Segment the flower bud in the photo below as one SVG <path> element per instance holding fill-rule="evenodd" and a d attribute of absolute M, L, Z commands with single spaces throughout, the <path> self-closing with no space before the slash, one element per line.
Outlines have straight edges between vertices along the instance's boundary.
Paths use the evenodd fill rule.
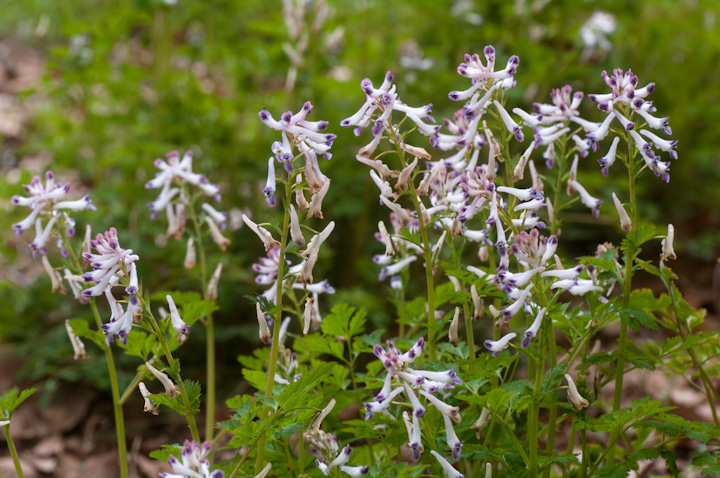
<path fill-rule="evenodd" d="M 168 397 L 172 398 L 180 394 L 179 390 L 168 376 L 168 375 L 160 371 L 153 367 L 151 363 L 147 362 L 145 364 L 147 368 L 164 387 L 165 388 L 165 392 L 168 396 Z"/>
<path fill-rule="evenodd" d="M 261 306 L 260 302 L 256 302 L 256 310 L 257 318 L 259 325 L 259 337 L 262 342 L 266 345 L 270 343 L 272 339 L 270 331 L 268 325 L 267 320 Z"/>
<path fill-rule="evenodd" d="M 156 405 L 149 397 L 151 394 L 144 383 L 145 382 L 139 382 L 138 387 L 144 399 L 144 412 L 150 413 L 154 415 L 158 415 L 159 411 Z"/>
<path fill-rule="evenodd" d="M 187 269 L 191 269 L 195 267 L 196 263 L 196 251 L 194 245 L 194 236 L 188 237 L 186 253 L 184 261 L 184 267 Z"/>
<path fill-rule="evenodd" d="M 217 291 L 220 277 L 222 271 L 223 265 L 222 263 L 219 263 L 213 273 L 208 283 L 207 290 L 207 296 L 208 300 L 216 300 L 218 295 Z"/>
<path fill-rule="evenodd" d="M 630 231 L 632 228 L 632 223 L 626 211 L 621 202 L 613 191 L 612 195 L 613 201 L 619 216 L 621 223 L 621 229 L 624 231 Z"/>
<path fill-rule="evenodd" d="M 565 374 L 565 378 L 567 379 L 568 383 L 568 399 L 574 404 L 578 411 L 589 406 L 589 402 L 584 398 L 580 395 L 574 382 L 572 378 L 569 374 Z"/>

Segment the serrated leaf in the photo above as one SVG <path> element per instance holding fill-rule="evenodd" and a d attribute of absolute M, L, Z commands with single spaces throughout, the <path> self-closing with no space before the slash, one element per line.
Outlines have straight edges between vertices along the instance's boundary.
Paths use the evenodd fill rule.
<path fill-rule="evenodd" d="M 324 334 L 343 337 L 347 337 L 350 321 L 355 309 L 347 304 L 343 303 L 334 306 L 331 311 L 323 320 L 321 327 Z"/>
<path fill-rule="evenodd" d="M 124 349 L 125 353 L 128 355 L 140 357 L 145 362 L 149 356 L 151 356 L 154 349 L 157 345 L 157 340 L 155 336 L 139 332 L 128 334 L 128 340 L 126 345 L 119 343 L 119 346 Z"/>
<path fill-rule="evenodd" d="M 259 370 L 254 370 L 242 368 L 243 376 L 248 382 L 252 386 L 258 390 L 264 391 L 266 387 L 267 377 L 266 373 Z"/>
<path fill-rule="evenodd" d="M 161 449 L 153 451 L 149 454 L 150 458 L 164 462 L 168 461 L 169 456 L 180 456 L 183 447 L 177 444 L 173 444 L 171 445 L 164 445 Z"/>
<path fill-rule="evenodd" d="M 643 310 L 635 307 L 627 307 L 619 310 L 618 313 L 622 322 L 632 329 L 635 330 L 640 330 L 641 325 L 649 329 L 656 330 L 658 327 L 653 317 Z"/>
<path fill-rule="evenodd" d="M 407 325 L 413 325 L 419 322 L 423 317 L 427 315 L 426 306 L 426 302 L 422 297 L 418 297 L 409 302 L 406 302 L 399 308 L 398 313 L 399 318 L 398 322 Z"/>

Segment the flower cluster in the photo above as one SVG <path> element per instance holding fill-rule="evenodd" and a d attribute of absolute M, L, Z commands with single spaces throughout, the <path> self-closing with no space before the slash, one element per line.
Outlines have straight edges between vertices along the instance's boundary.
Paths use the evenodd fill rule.
<path fill-rule="evenodd" d="M 425 341 L 422 337 L 407 351 L 401 354 L 392 341 L 387 340 L 387 350 L 380 345 L 374 345 L 373 352 L 382 363 L 387 372 L 383 386 L 373 401 L 363 403 L 366 410 L 365 420 L 370 420 L 378 413 L 388 413 L 388 408 L 396 397 L 403 392 L 413 407 L 411 420 L 406 412 L 404 416 L 408 432 L 408 445 L 415 460 L 419 460 L 423 449 L 421 438 L 420 421 L 426 411 L 417 394 L 426 398 L 426 404 L 432 405 L 442 414 L 445 423 L 447 442 L 456 461 L 460 458 L 462 446 L 453 428 L 452 422 L 460 423 L 459 407 L 452 406 L 437 398 L 438 393 L 451 390 L 462 382 L 454 368 L 440 372 L 413 369 L 409 367 L 423 352 Z"/>
<path fill-rule="evenodd" d="M 347 466 L 350 456 L 352 452 L 352 448 L 348 445 L 339 450 L 337 438 L 335 435 L 325 432 L 320 428 L 322 421 L 332 410 L 335 404 L 335 400 L 333 398 L 326 408 L 322 410 L 309 429 L 303 433 L 303 438 L 308 445 L 307 451 L 316 458 L 315 464 L 325 476 L 329 476 L 333 468 L 338 468 L 343 472 L 352 478 L 359 477 L 369 472 L 369 467 L 364 465 L 358 466 Z"/>
<path fill-rule="evenodd" d="M 213 184 L 203 175 L 193 172 L 192 168 L 193 152 L 188 150 L 181 159 L 178 151 L 172 151 L 166 154 L 167 161 L 159 158 L 155 160 L 154 165 L 160 170 L 153 179 L 144 184 L 146 189 L 154 189 L 161 188 L 161 192 L 154 201 L 148 204 L 154 219 L 161 210 L 166 213 L 168 222 L 167 237 L 172 236 L 179 240 L 184 237 L 188 215 L 187 208 L 191 206 L 191 198 L 187 197 L 188 191 L 184 185 L 190 185 L 198 188 L 202 195 L 210 197 L 216 202 L 220 202 L 219 186 Z M 205 215 L 204 220 L 215 243 L 219 246 L 221 250 L 225 250 L 230 240 L 222 235 L 221 230 L 225 229 L 227 220 L 227 213 L 218 211 L 209 202 L 204 202 L 201 207 Z M 194 255 L 193 239 L 188 238 L 188 255 Z"/>
<path fill-rule="evenodd" d="M 172 467 L 173 473 L 163 472 L 159 474 L 159 478 L 224 478 L 224 472 L 220 470 L 210 471 L 210 465 L 208 459 L 211 449 L 211 445 L 209 441 L 202 444 L 192 441 L 186 440 L 183 446 L 180 459 L 172 455 L 168 456 L 168 464 Z"/>
<path fill-rule="evenodd" d="M 638 77 L 629 70 L 625 72 L 620 69 L 615 69 L 612 75 L 608 75 L 606 71 L 602 71 L 602 77 L 606 84 L 613 91 L 609 93 L 587 95 L 590 99 L 598 104 L 598 108 L 607 114 L 606 119 L 598 130 L 587 135 L 594 145 L 608 134 L 610 124 L 615 118 L 628 131 L 639 153 L 642 157 L 647 167 L 657 176 L 662 178 L 665 182 L 669 182 L 669 162 L 661 161 L 659 154 L 655 152 L 653 148 L 667 153 L 673 160 L 678 158 L 676 148 L 678 141 L 665 139 L 645 129 L 636 130 L 635 125 L 637 121 L 643 121 L 650 129 L 661 130 L 668 135 L 673 133 L 668 123 L 669 117 L 659 118 L 653 115 L 656 111 L 652 101 L 645 100 L 647 96 L 655 90 L 655 83 L 650 83 L 638 89 Z M 600 161 L 604 174 L 614 160 L 616 144 L 615 140 L 607 156 Z M 634 115 L 640 117 L 635 119 Z"/>
<path fill-rule="evenodd" d="M 68 211 L 95 210 L 91 202 L 88 194 L 81 199 L 69 201 L 64 199 L 71 188 L 69 182 L 63 185 L 55 183 L 55 174 L 51 171 L 47 171 L 45 175 L 45 185 L 39 176 L 34 176 L 29 185 L 22 185 L 30 197 L 16 195 L 11 198 L 12 205 L 29 207 L 32 211 L 23 221 L 13 224 L 13 228 L 18 236 L 28 229 L 35 228 L 36 236 L 29 246 L 35 258 L 47 254 L 47 245 L 51 238 L 54 226 L 62 224 L 69 238 L 75 235 L 75 221 L 69 216 Z M 56 242 L 59 250 L 64 257 L 68 257 L 68 253 L 59 233 Z M 42 216 L 49 216 L 47 223 L 43 225 Z"/>
<path fill-rule="evenodd" d="M 307 121 L 307 115 L 313 110 L 313 106 L 308 100 L 299 112 L 294 114 L 290 111 L 283 113 L 280 121 L 276 121 L 264 107 L 259 113 L 260 120 L 269 127 L 280 132 L 282 140 L 274 142 L 271 148 L 275 159 L 282 164 L 288 175 L 292 174 L 294 170 L 294 160 L 301 154 L 305 159 L 304 178 L 312 196 L 309 204 L 305 198 L 300 187 L 296 189 L 298 208 L 299 213 L 308 210 L 307 217 L 315 216 L 322 218 L 322 202 L 330 186 L 330 179 L 323 174 L 319 167 L 318 154 L 329 160 L 332 156 L 329 151 L 336 135 L 328 133 L 321 133 L 328 125 L 328 121 Z M 275 205 L 276 176 L 273 156 L 268 161 L 268 176 L 263 192 L 270 207 Z M 298 156 L 294 155 L 296 147 L 299 152 Z M 298 183 L 302 181 L 302 176 L 298 176 Z"/>
<path fill-rule="evenodd" d="M 103 234 L 97 234 L 96 238 L 90 242 L 90 248 L 96 250 L 95 254 L 89 252 L 83 253 L 83 259 L 91 265 L 93 271 L 86 273 L 81 277 L 87 282 L 95 284 L 91 287 L 82 291 L 82 295 L 87 298 L 105 294 L 111 309 L 111 317 L 109 322 L 101 327 L 107 336 L 107 342 L 112 344 L 113 336 L 118 336 L 123 344 L 127 343 L 127 336 L 132 326 L 134 316 L 140 313 L 142 309 L 137 298 L 138 286 L 138 279 L 136 261 L 140 258 L 130 249 L 123 249 L 119 243 L 116 228 L 111 228 Z M 112 287 L 120 284 L 123 280 L 128 298 L 127 309 L 123 311 L 121 304 L 116 300 L 112 292 Z"/>

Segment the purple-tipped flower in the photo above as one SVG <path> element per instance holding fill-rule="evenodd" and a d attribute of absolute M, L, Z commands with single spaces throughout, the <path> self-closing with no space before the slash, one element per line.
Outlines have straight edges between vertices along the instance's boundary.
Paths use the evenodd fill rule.
<path fill-rule="evenodd" d="M 443 469 L 445 475 L 449 478 L 464 478 L 464 476 L 457 470 L 441 455 L 435 450 L 431 450 L 431 454 L 436 458 Z"/>
<path fill-rule="evenodd" d="M 529 346 L 531 339 L 535 337 L 537 334 L 541 325 L 544 316 L 547 308 L 542 308 L 538 313 L 530 328 L 527 329 L 521 342 L 521 347 L 526 348 Z"/>
<path fill-rule="evenodd" d="M 168 458 L 168 463 L 171 467 L 174 473 L 160 473 L 159 478 L 224 478 L 224 472 L 220 470 L 210 471 L 210 464 L 208 459 L 211 449 L 211 442 L 205 442 L 202 444 L 192 441 L 186 440 L 182 450 L 180 460 L 171 454 Z"/>
<path fill-rule="evenodd" d="M 569 185 L 573 187 L 579 193 L 581 198 L 581 202 L 587 207 L 591 209 L 594 216 L 597 217 L 599 216 L 599 208 L 603 201 L 599 199 L 592 197 L 582 185 L 576 181 L 570 179 Z"/>
<path fill-rule="evenodd" d="M 484 343 L 485 347 L 492 352 L 493 356 L 497 357 L 501 351 L 506 349 L 509 345 L 510 340 L 516 337 L 516 333 L 512 332 L 505 335 L 497 341 L 487 340 Z"/>
<path fill-rule="evenodd" d="M 167 295 L 166 297 L 170 311 L 170 315 L 172 327 L 177 332 L 178 338 L 179 343 L 183 343 L 185 339 L 186 339 L 190 332 L 190 327 L 184 322 L 180 316 L 177 308 L 171 296 Z"/>

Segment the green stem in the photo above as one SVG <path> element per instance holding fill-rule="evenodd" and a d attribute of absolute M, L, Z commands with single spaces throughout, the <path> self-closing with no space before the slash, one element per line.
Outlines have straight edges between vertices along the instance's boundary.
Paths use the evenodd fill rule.
<path fill-rule="evenodd" d="M 216 366 L 215 347 L 214 326 L 212 313 L 211 311 L 206 314 L 204 323 L 206 330 L 206 403 L 205 426 L 205 438 L 208 442 L 213 440 L 215 425 L 216 378 Z M 207 278 L 207 263 L 204 243 L 199 220 L 195 211 L 195 202 L 188 209 L 190 218 L 194 228 L 195 238 L 199 251 L 201 272 L 200 277 L 202 288 L 203 300 L 208 301 Z"/>
<path fill-rule="evenodd" d="M 290 206 L 292 199 L 292 190 L 290 180 L 285 185 L 285 190 L 283 226 L 278 263 L 276 299 L 276 306 L 278 310 L 273 329 L 273 333 L 265 393 L 265 398 L 271 398 L 279 346 L 279 332 L 282 319 L 282 292 L 285 262 L 285 253 L 288 237 L 290 217 Z M 258 440 L 256 460 L 255 473 L 260 473 L 264 465 L 264 456 L 266 436 L 263 430 Z M 261 414 L 261 420 L 267 418 L 270 414 L 270 407 L 264 404 Z"/>
<path fill-rule="evenodd" d="M 567 140 L 567 135 L 563 135 L 560 142 L 561 146 L 560 154 L 557 157 L 559 158 L 557 166 L 558 169 L 554 191 L 554 197 L 552 205 L 553 209 L 552 225 L 550 230 L 552 234 L 558 234 L 557 228 L 561 225 L 558 219 L 561 208 L 559 205 L 560 203 L 560 192 L 562 183 L 564 166 L 566 162 Z"/>
<path fill-rule="evenodd" d="M 24 477 L 19 459 L 14 443 L 11 436 L 10 429 L 10 424 L 3 426 L 7 441 L 7 444 L 13 460 L 14 466 L 19 478 L 24 478 Z"/>
<path fill-rule="evenodd" d="M 142 365 L 140 369 L 127 387 L 121 396 L 119 400 L 120 404 L 124 405 L 141 382 L 147 371 L 146 365 Z"/>
<path fill-rule="evenodd" d="M 120 401 L 117 374 L 111 347 L 107 344 L 103 344 L 102 349 L 105 354 L 111 386 L 111 390 L 118 447 L 118 455 L 121 477 L 128 478 L 128 465 L 126 439 L 124 424 L 124 419 L 122 405 Z M 99 330 L 102 324 L 95 300 L 92 298 L 89 303 Z"/>
<path fill-rule="evenodd" d="M 187 422 L 190 429 L 193 440 L 200 443 L 200 438 L 195 417 L 192 410 L 192 405 L 182 379 L 178 370 L 177 379 L 177 386 L 182 398 L 185 409 L 184 417 Z M 172 364 L 174 359 L 169 349 L 165 335 L 160 328 L 152 312 L 148 302 L 144 302 L 143 305 L 152 326 L 165 355 L 168 364 Z"/>
<path fill-rule="evenodd" d="M 528 422 L 529 461 L 528 466 L 528 478 L 534 478 L 537 476 L 538 429 L 539 423 L 539 411 L 540 405 L 539 401 L 540 389 L 543 376 L 544 366 L 544 354 L 542 345 L 545 340 L 542 340 L 538 347 L 540 352 L 541 359 L 535 368 L 535 379 L 534 390 Z"/>
<path fill-rule="evenodd" d="M 118 448 L 118 456 L 121 478 L 128 478 L 128 464 L 126 438 L 124 424 L 124 418 L 122 406 L 123 402 L 119 398 L 119 387 L 112 349 L 109 344 L 103 342 L 101 348 L 105 354 L 111 386 L 111 390 L 116 430 L 116 436 Z M 78 275 L 82 275 L 82 265 L 78 256 L 75 250 L 70 243 L 66 228 L 59 226 L 61 236 L 68 252 L 74 268 Z M 90 298 L 89 302 L 97 328 L 101 331 L 102 321 L 94 298 Z"/>
<path fill-rule="evenodd" d="M 548 428 L 548 435 L 546 447 L 546 452 L 549 457 L 554 453 L 554 440 L 556 431 L 557 411 L 557 393 L 555 393 L 555 399 L 549 411 Z M 543 324 L 546 328 L 546 336 L 548 341 L 550 356 L 550 369 L 552 370 L 557 364 L 557 353 L 553 323 L 548 314 Z M 551 467 L 547 466 L 543 473 L 543 478 L 548 478 L 549 476 Z"/>
<path fill-rule="evenodd" d="M 625 362 L 624 356 L 626 352 L 627 342 L 627 323 L 621 322 L 616 369 L 615 385 L 613 405 L 613 411 L 617 411 L 621 408 L 621 404 Z M 631 221 L 631 229 L 637 227 L 636 216 L 635 177 L 635 170 L 634 159 L 631 152 L 631 142 L 627 140 L 628 150 L 627 163 L 631 211 L 630 215 Z M 627 251 L 625 257 L 625 274 L 623 286 L 623 308 L 629 307 L 632 288 L 633 264 L 636 252 L 634 248 Z M 608 457 L 608 463 L 613 465 L 615 457 L 615 446 L 610 451 Z"/>
<path fill-rule="evenodd" d="M 688 352 L 694 365 L 700 374 L 706 396 L 711 407 L 711 410 L 716 427 L 720 427 L 720 424 L 713 399 L 713 393 L 716 399 L 720 402 L 720 398 L 711 381 L 698 359 L 694 349 L 690 348 Z M 672 301 L 673 317 L 678 328 L 678 331 L 684 342 L 687 336 L 679 319 L 679 314 L 677 308 L 677 304 L 676 289 L 669 283 L 664 281 Z"/>
<path fill-rule="evenodd" d="M 587 441 L 586 428 L 581 431 L 582 463 L 581 466 L 581 477 L 584 478 L 587 476 L 587 470 L 589 457 L 587 451 Z M 614 449 L 614 441 L 612 446 Z"/>
<path fill-rule="evenodd" d="M 469 349 L 469 356 L 470 360 L 475 360 L 476 357 L 474 339 L 473 322 L 473 318 L 469 311 L 469 308 L 467 300 L 467 295 L 464 290 L 465 285 L 464 281 L 461 281 L 463 289 L 463 310 L 465 321 L 468 347 Z M 455 236 L 450 235 L 447 239 L 454 265 L 456 268 L 461 269 L 460 258 L 454 244 Z"/>
<path fill-rule="evenodd" d="M 426 349 L 429 351 L 429 359 L 432 361 L 436 360 L 435 341 L 435 297 L 433 272 L 432 253 L 428 239 L 427 228 L 423 216 L 413 177 L 408 182 L 409 191 L 418 219 L 423 246 L 425 265 L 427 292 L 428 314 L 427 323 L 428 337 Z M 394 141 L 397 154 L 403 169 L 408 166 L 403 151 L 398 141 Z M 387 126 L 388 130 L 393 138 L 397 138 L 397 131 L 388 119 Z"/>

